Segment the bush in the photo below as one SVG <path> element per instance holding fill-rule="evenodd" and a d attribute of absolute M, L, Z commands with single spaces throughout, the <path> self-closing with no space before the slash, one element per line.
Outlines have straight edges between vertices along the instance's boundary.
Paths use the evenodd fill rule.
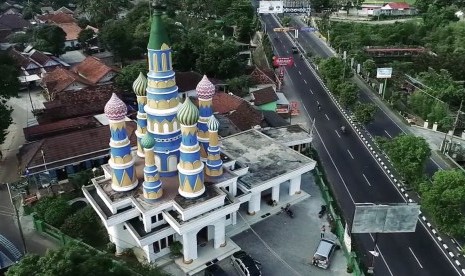
<path fill-rule="evenodd" d="M 61 198 L 55 197 L 48 197 L 43 199 L 42 199 L 35 205 L 34 209 L 40 219 L 44 220 L 47 223 L 55 227 L 59 227 L 63 224 L 67 217 L 68 217 L 72 214 L 72 210 L 71 206 L 67 202 L 67 201 Z"/>
<path fill-rule="evenodd" d="M 182 255 L 182 248 L 183 248 L 182 244 L 178 241 L 174 241 L 170 246 L 170 250 L 172 255 L 176 257 Z"/>

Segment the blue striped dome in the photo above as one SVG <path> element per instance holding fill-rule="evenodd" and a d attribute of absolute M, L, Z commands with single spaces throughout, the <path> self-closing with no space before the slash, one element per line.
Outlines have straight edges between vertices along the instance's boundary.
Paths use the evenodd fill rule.
<path fill-rule="evenodd" d="M 216 116 L 212 115 L 209 120 L 207 126 L 208 124 L 208 129 L 212 131 L 218 131 L 219 125 L 219 121 L 214 117 Z"/>
<path fill-rule="evenodd" d="M 187 97 L 185 101 L 182 105 L 178 111 L 177 117 L 179 122 L 184 125 L 188 126 L 196 124 L 198 120 L 199 116 L 199 111 L 197 107 L 192 103 L 189 97 Z"/>

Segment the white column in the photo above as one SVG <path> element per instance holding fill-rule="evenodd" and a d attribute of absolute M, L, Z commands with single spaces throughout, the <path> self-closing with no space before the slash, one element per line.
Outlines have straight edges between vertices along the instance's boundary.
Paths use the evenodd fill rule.
<path fill-rule="evenodd" d="M 143 250 L 146 255 L 146 259 L 148 263 L 150 263 L 155 260 L 152 257 L 153 252 L 154 254 L 153 249 L 153 244 L 150 244 L 142 247 Z"/>
<path fill-rule="evenodd" d="M 226 245 L 225 236 L 225 218 L 223 217 L 214 224 L 214 248 L 224 247 Z"/>
<path fill-rule="evenodd" d="M 117 256 L 121 255 L 126 247 L 124 247 L 124 243 L 121 239 L 122 234 L 121 231 L 125 231 L 122 226 L 122 224 L 121 224 L 109 227 L 108 228 L 108 232 L 111 243 L 112 241 L 115 245 L 116 251 L 115 250 L 115 255 Z"/>
<path fill-rule="evenodd" d="M 280 184 L 277 185 L 272 187 L 272 200 L 277 201 L 275 202 L 279 202 L 280 185 Z"/>
<path fill-rule="evenodd" d="M 183 249 L 184 263 L 188 264 L 192 263 L 194 259 L 197 259 L 197 233 L 190 232 L 183 235 L 182 234 L 183 245 Z"/>
<path fill-rule="evenodd" d="M 301 177 L 301 175 L 299 175 L 295 177 L 291 179 L 290 178 L 289 195 L 291 196 L 297 193 L 297 194 L 300 193 Z"/>
<path fill-rule="evenodd" d="M 235 197 L 237 194 L 237 180 L 238 179 L 234 180 L 232 184 L 230 186 L 230 190 L 229 192 Z"/>
<path fill-rule="evenodd" d="M 252 193 L 250 201 L 248 203 L 248 214 L 251 215 L 255 215 L 256 212 L 260 210 L 260 206 L 261 194 L 260 192 L 257 192 L 253 194 Z"/>

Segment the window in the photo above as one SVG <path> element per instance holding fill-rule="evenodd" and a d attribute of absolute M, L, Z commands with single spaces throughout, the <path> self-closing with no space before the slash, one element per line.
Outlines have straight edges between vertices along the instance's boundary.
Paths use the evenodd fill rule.
<path fill-rule="evenodd" d="M 163 249 L 167 247 L 167 243 L 165 238 L 161 239 L 163 240 L 160 240 L 161 245 L 160 246 L 161 249 Z"/>
<path fill-rule="evenodd" d="M 123 226 L 123 230 L 126 230 L 126 226 L 124 224 Z"/>
<path fill-rule="evenodd" d="M 154 251 L 155 253 L 159 253 L 160 251 L 159 242 L 158 241 L 153 243 Z"/>
<path fill-rule="evenodd" d="M 158 221 L 164 220 L 163 219 L 163 214 L 161 213 L 159 213 L 157 217 L 158 217 Z"/>
<path fill-rule="evenodd" d="M 171 235 L 167 237 L 168 241 L 168 246 L 170 246 L 174 241 L 174 235 Z"/>
<path fill-rule="evenodd" d="M 151 222 L 152 224 L 157 222 L 157 216 L 152 216 L 151 218 Z"/>
<path fill-rule="evenodd" d="M 226 215 L 226 220 L 230 219 L 231 217 L 231 215 L 229 214 Z"/>

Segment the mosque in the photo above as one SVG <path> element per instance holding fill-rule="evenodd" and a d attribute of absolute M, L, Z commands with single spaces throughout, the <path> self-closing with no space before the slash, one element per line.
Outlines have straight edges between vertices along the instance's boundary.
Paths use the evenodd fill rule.
<path fill-rule="evenodd" d="M 170 245 L 176 242 L 182 244 L 182 257 L 179 262 L 180 266 L 188 267 L 201 257 L 221 252 L 215 256 L 232 254 L 237 248 L 227 236 L 227 231 L 236 225 L 239 219 L 238 214 L 241 207 L 247 210 L 248 216 L 255 216 L 262 206 L 262 193 L 269 191 L 272 199 L 280 202 L 284 192 L 289 198 L 300 194 L 301 176 L 315 167 L 315 161 L 293 150 L 282 142 L 255 129 L 249 130 L 223 138 L 218 135 L 219 123 L 212 111 L 212 99 L 216 89 L 205 75 L 196 88 L 198 102 L 197 107 L 188 97 L 181 104 L 172 64 L 172 51 L 168 44 L 168 37 L 162 22 L 162 10 L 157 7 L 154 11 L 148 45 L 148 61 L 149 71 L 146 77 L 141 73 L 132 85 L 138 101 L 137 126 L 137 148 L 131 148 L 126 127 L 127 106 L 114 94 L 105 106 L 105 114 L 108 118 L 111 136 L 110 143 L 110 157 L 108 164 L 102 165 L 105 175 L 92 179 L 92 184 L 83 188 L 84 195 L 102 220 L 111 240 L 116 246 L 116 253 L 121 254 L 126 249 L 138 248 L 148 262 L 157 262 L 170 253 Z"/>

